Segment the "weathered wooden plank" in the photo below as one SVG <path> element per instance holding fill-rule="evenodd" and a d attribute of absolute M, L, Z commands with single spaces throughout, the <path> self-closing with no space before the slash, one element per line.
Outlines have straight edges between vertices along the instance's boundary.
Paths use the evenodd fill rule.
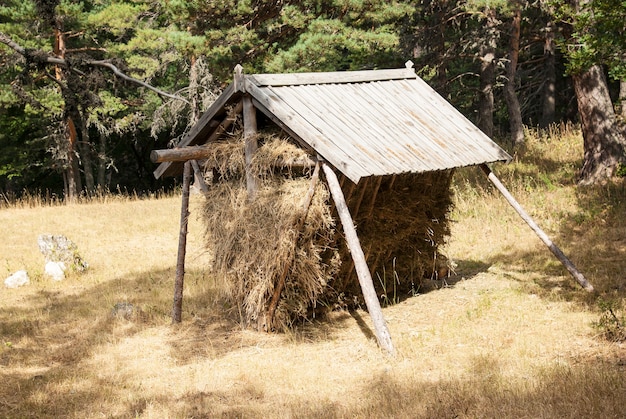
<path fill-rule="evenodd" d="M 343 150 L 333 145 L 324 134 L 321 133 L 318 128 L 302 117 L 286 104 L 272 91 L 267 92 L 252 84 L 248 84 L 246 90 L 258 103 L 260 108 L 266 113 L 272 115 L 284 125 L 289 127 L 290 131 L 298 138 L 340 170 L 356 184 L 366 171 L 358 165 L 354 163 L 352 157 Z"/>
<path fill-rule="evenodd" d="M 376 70 L 329 72 L 292 73 L 282 74 L 256 74 L 245 77 L 257 86 L 277 86 L 292 85 L 290 86 L 313 84 L 338 83 L 348 83 L 369 82 L 379 80 L 390 80 L 415 78 L 416 76 L 414 69 L 388 69 Z"/>
<path fill-rule="evenodd" d="M 368 147 L 383 158 L 388 160 L 393 167 L 394 172 L 410 170 L 415 163 L 415 156 L 405 150 L 398 150 L 392 144 L 399 144 L 403 139 L 395 126 L 388 120 L 387 113 L 393 112 L 393 109 L 389 109 L 386 100 L 375 99 L 366 95 L 359 95 L 362 90 L 359 85 L 344 85 L 339 89 L 327 92 L 353 114 L 354 124 L 357 128 L 355 134 L 359 138 L 366 138 Z M 386 170 L 383 174 L 387 174 L 391 170 Z"/>
<path fill-rule="evenodd" d="M 221 135 L 237 120 L 238 115 L 242 113 L 243 107 L 243 101 L 240 100 L 228 113 L 226 117 L 222 121 L 219 125 L 209 136 L 204 143 L 209 143 L 218 140 Z"/>
<path fill-rule="evenodd" d="M 326 95 L 319 89 L 331 90 L 340 86 L 331 85 L 319 86 L 307 86 L 307 89 L 296 89 L 288 87 L 272 88 L 282 99 L 288 102 L 295 111 L 322 132 L 335 147 L 340 149 L 351 157 L 354 162 L 365 168 L 375 165 L 382 165 L 381 170 L 385 170 L 386 159 L 374 154 L 368 156 L 369 150 L 360 145 L 361 141 L 355 136 L 358 126 L 350 118 L 352 110 L 348 112 Z M 334 162 L 328 159 L 332 164 Z"/>
<path fill-rule="evenodd" d="M 345 174 L 355 183 L 362 177 L 430 171 L 500 160 L 509 160 L 509 156 L 416 75 L 412 69 L 354 72 L 239 76 L 238 84 L 241 91 L 251 92 L 254 104 L 306 148 L 319 154 Z M 205 127 L 209 133 L 218 130 Z M 241 95 L 239 90 L 230 95 Z"/>
<path fill-rule="evenodd" d="M 555 245 L 547 235 L 526 212 L 516 199 L 512 196 L 508 190 L 500 181 L 491 170 L 487 164 L 482 164 L 480 167 L 494 185 L 502 194 L 512 207 L 517 211 L 520 216 L 537 235 L 557 258 L 565 267 L 576 281 L 588 292 L 593 292 L 594 288 L 583 275 L 579 272 L 575 266 L 566 256 L 559 247 Z"/>
<path fill-rule="evenodd" d="M 237 100 L 239 96 L 235 95 L 234 84 L 230 84 L 210 106 L 202 115 L 196 124 L 192 128 L 187 135 L 177 146 L 182 147 L 194 144 L 197 140 L 206 138 L 209 133 L 210 129 L 209 123 L 227 104 Z"/>
<path fill-rule="evenodd" d="M 421 79 L 417 79 L 411 83 L 401 81 L 397 84 L 410 93 L 409 99 L 416 104 L 421 112 L 428 113 L 434 121 L 440 125 L 440 121 L 444 120 L 447 122 L 441 128 L 449 128 L 449 138 L 464 138 L 466 139 L 456 146 L 466 148 L 468 153 L 463 153 L 464 156 L 472 156 L 477 163 L 482 163 L 488 161 L 510 161 L 511 157 L 459 111 L 436 92 Z M 482 160 L 475 157 L 482 156 Z"/>
<path fill-rule="evenodd" d="M 404 152 L 410 155 L 418 155 L 426 157 L 422 160 L 423 167 L 422 171 L 437 170 L 438 166 L 433 163 L 441 164 L 442 168 L 454 160 L 455 156 L 442 151 L 438 145 L 439 137 L 434 128 L 439 129 L 439 127 L 432 127 L 425 124 L 418 112 L 411 111 L 410 104 L 410 99 L 406 93 L 395 89 L 392 83 L 385 83 L 384 85 L 372 84 L 363 87 L 363 92 L 369 95 L 377 101 L 384 104 L 386 118 L 389 124 L 401 135 L 396 141 L 391 143 L 389 147 L 395 149 L 399 154 Z M 413 147 L 407 147 L 410 143 Z"/>
<path fill-rule="evenodd" d="M 271 88 L 271 90 L 289 105 L 296 113 L 316 127 L 327 139 L 332 146 L 338 149 L 352 160 L 352 165 L 364 168 L 374 165 L 384 164 L 384 159 L 373 159 L 364 157 L 364 150 L 359 147 L 359 141 L 351 127 L 347 126 L 345 119 L 348 112 L 336 106 L 317 90 L 323 86 L 307 86 L 307 89 L 297 89 L 289 87 Z M 326 160 L 335 165 L 338 156 L 335 152 Z M 322 87 L 330 89 L 339 86 L 331 85 Z"/>
<path fill-rule="evenodd" d="M 428 128 L 431 133 L 428 144 L 432 147 L 438 149 L 439 161 L 441 161 L 441 155 L 454 157 L 448 161 L 450 166 L 460 166 L 485 162 L 485 154 L 481 149 L 481 144 L 491 140 L 485 137 L 483 133 L 473 131 L 469 125 L 472 125 L 468 120 L 441 97 L 437 101 L 424 89 L 415 89 L 416 86 L 425 86 L 415 83 L 411 85 L 395 85 L 396 89 L 408 90 L 411 94 L 407 99 L 412 109 L 411 116 L 418 121 L 420 125 Z M 464 141 L 457 141 L 456 138 L 464 138 Z M 441 121 L 447 121 L 443 125 Z"/>
<path fill-rule="evenodd" d="M 171 149 L 153 150 L 151 153 L 151 160 L 156 163 L 168 161 L 179 162 L 184 162 L 188 160 L 204 160 L 212 155 L 211 146 L 187 146 L 189 147 Z M 306 168 L 313 168 L 315 165 L 315 161 L 310 158 L 305 158 L 291 159 L 285 160 L 280 158 L 275 161 L 275 167 Z"/>
<path fill-rule="evenodd" d="M 354 158 L 359 159 L 360 163 L 368 169 L 367 175 L 376 175 L 399 171 L 404 171 L 409 167 L 402 167 L 398 164 L 403 156 L 393 155 L 387 145 L 391 142 L 397 141 L 398 130 L 396 127 L 395 138 L 392 130 L 388 129 L 384 123 L 377 124 L 375 119 L 368 117 L 367 107 L 366 103 L 350 100 L 353 95 L 353 89 L 357 89 L 355 85 L 329 86 L 314 86 L 317 90 L 316 95 L 325 98 L 319 107 L 334 115 L 341 115 L 334 124 L 342 123 L 346 134 L 336 138 L 341 147 L 343 142 L 352 142 L 358 149 Z M 381 101 L 373 106 L 381 113 L 388 111 L 381 109 L 384 105 Z"/>
<path fill-rule="evenodd" d="M 336 206 L 337 211 L 341 221 L 347 243 L 354 261 L 358 279 L 362 290 L 368 311 L 371 316 L 379 346 L 390 354 L 395 354 L 395 350 L 391 338 L 373 283 L 371 275 L 365 259 L 355 227 L 344 198 L 338 179 L 332 168 L 326 164 L 322 163 L 322 165 L 330 191 Z"/>

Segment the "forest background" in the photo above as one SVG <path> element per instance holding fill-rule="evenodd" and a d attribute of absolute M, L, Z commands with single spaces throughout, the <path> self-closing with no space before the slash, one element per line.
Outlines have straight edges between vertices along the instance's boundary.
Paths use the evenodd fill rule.
<path fill-rule="evenodd" d="M 49 0 L 5 0 L 0 9 L 0 194 L 6 199 L 28 191 L 66 199 L 101 191 L 132 191 L 143 193 L 171 187 L 174 180 L 154 180 L 148 155 L 154 149 L 175 146 L 215 97 L 231 81 L 234 65 L 242 64 L 246 73 L 356 70 L 403 67 L 408 59 L 413 61 L 418 74 L 490 136 L 511 150 L 524 146 L 524 126 L 543 127 L 571 121 L 581 124 L 585 148 L 578 181 L 585 185 L 624 173 L 626 138 L 623 122 L 626 115 L 626 0 L 419 0 L 409 1 L 351 0 L 258 1 L 250 0 L 189 1 Z"/>

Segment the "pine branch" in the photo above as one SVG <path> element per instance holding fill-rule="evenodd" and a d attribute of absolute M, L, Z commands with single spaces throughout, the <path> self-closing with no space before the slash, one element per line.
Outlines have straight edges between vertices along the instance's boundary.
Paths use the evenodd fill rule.
<path fill-rule="evenodd" d="M 0 42 L 6 45 L 30 61 L 39 64 L 59 65 L 67 68 L 73 70 L 65 59 L 56 57 L 42 51 L 27 49 L 18 44 L 5 34 L 0 31 Z M 145 82 L 127 75 L 110 62 L 103 60 L 85 60 L 80 63 L 90 66 L 105 67 L 112 71 L 115 75 L 124 80 L 134 83 L 151 90 L 161 96 L 191 104 L 188 100 L 180 96 L 170 94 L 160 89 Z M 80 74 L 83 73 L 76 71 Z"/>
<path fill-rule="evenodd" d="M 122 72 L 114 65 L 109 62 L 105 61 L 86 61 L 86 64 L 95 66 L 99 66 L 109 68 L 114 74 L 123 79 L 134 83 L 147 88 L 162 96 L 172 99 L 182 101 L 188 104 L 191 103 L 184 98 L 176 95 L 170 94 L 151 85 L 142 81 L 129 76 Z"/>

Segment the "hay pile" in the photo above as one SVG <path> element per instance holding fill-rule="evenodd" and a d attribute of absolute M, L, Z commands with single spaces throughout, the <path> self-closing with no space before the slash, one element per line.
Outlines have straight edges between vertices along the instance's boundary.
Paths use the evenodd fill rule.
<path fill-rule="evenodd" d="M 448 214 L 452 206 L 452 196 L 450 185 L 453 171 L 440 171 L 419 174 L 409 174 L 362 180 L 356 187 L 350 186 L 343 188 L 358 234 L 377 292 L 383 303 L 394 303 L 420 291 L 425 278 L 435 278 L 448 274 L 448 259 L 438 251 L 445 244 L 450 232 Z M 341 240 L 338 244 L 344 262 L 334 286 L 363 304 L 360 290 L 352 262 L 349 256 L 345 241 Z"/>
<path fill-rule="evenodd" d="M 259 147 L 252 162 L 252 169 L 261 181 L 255 200 L 249 201 L 246 189 L 242 140 L 212 144 L 213 155 L 207 159 L 205 166 L 212 183 L 206 198 L 205 214 L 207 245 L 213 256 L 212 271 L 227 285 L 229 298 L 240 311 L 243 322 L 248 326 L 259 329 L 286 330 L 298 321 L 311 318 L 318 313 L 337 307 L 350 308 L 363 303 L 358 281 L 329 192 L 322 178 L 317 182 L 312 202 L 307 211 L 303 207 L 303 201 L 311 184 L 311 168 L 285 170 L 283 162 L 304 160 L 308 155 L 287 140 L 272 136 L 259 138 Z M 391 302 L 418 289 L 423 276 L 431 276 L 441 258 L 437 250 L 449 234 L 447 215 L 451 205 L 450 188 L 450 171 L 420 175 L 406 175 L 362 180 L 358 186 L 344 178 L 342 184 L 379 296 Z M 285 272 L 287 277 L 272 324 L 266 324 L 268 305 L 279 279 Z"/>
<path fill-rule="evenodd" d="M 207 168 L 212 171 L 214 181 L 206 198 L 205 217 L 208 246 L 213 253 L 212 269 L 227 284 L 230 298 L 241 309 L 243 320 L 247 325 L 261 329 L 270 328 L 285 329 L 298 319 L 308 318 L 319 298 L 338 271 L 339 260 L 329 248 L 335 237 L 335 223 L 328 205 L 329 193 L 322 182 L 318 182 L 309 208 L 306 212 L 301 204 L 311 183 L 305 173 L 284 172 L 276 165 L 279 161 L 303 159 L 307 154 L 287 141 L 274 138 L 264 138 L 252 162 L 252 169 L 261 180 L 255 201 L 249 202 L 245 184 L 243 150 L 241 142 L 216 144 L 214 155 L 207 162 Z M 278 279 L 287 269 L 286 281 L 272 326 L 265 325 L 265 314 Z M 297 221 L 307 213 L 300 230 Z"/>

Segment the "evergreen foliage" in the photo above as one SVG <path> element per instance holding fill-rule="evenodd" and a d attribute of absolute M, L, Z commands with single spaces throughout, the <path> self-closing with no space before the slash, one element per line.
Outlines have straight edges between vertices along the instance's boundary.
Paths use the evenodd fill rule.
<path fill-rule="evenodd" d="M 221 88 L 231 81 L 234 66 L 241 63 L 247 73 L 356 70 L 401 67 L 408 58 L 416 62 L 417 73 L 475 122 L 484 99 L 480 92 L 484 87 L 483 60 L 486 44 L 492 48 L 493 76 L 489 87 L 494 103 L 492 114 L 495 138 L 506 138 L 509 123 L 503 96 L 508 55 L 509 23 L 514 6 L 521 6 L 522 18 L 519 63 L 514 82 L 524 124 L 533 125 L 545 120 L 554 122 L 577 119 L 574 93 L 569 75 L 595 64 L 603 64 L 612 80 L 626 79 L 626 0 L 601 0 L 585 1 L 548 0 L 540 2 L 492 0 L 303 0 L 262 1 L 254 0 L 189 1 L 67 0 L 6 0 L 0 7 L 0 33 L 27 50 L 25 57 L 0 41 L 0 191 L 50 187 L 60 194 L 73 157 L 82 191 L 97 188 L 148 190 L 166 185 L 153 179 L 147 153 L 179 139 Z M 66 67 L 58 69 L 41 61 L 55 55 L 56 28 L 65 42 Z M 78 146 L 67 149 L 67 117 L 77 120 Z M 550 66 L 546 48 L 549 33 L 556 33 L 559 47 Z M 148 85 L 140 85 L 114 75 L 110 65 Z M 555 100 L 555 114 L 546 118 L 543 102 Z M 553 83 L 553 99 L 546 97 L 548 83 Z M 617 97 L 616 85 L 611 85 L 613 97 Z M 164 96 L 165 92 L 185 100 Z"/>

